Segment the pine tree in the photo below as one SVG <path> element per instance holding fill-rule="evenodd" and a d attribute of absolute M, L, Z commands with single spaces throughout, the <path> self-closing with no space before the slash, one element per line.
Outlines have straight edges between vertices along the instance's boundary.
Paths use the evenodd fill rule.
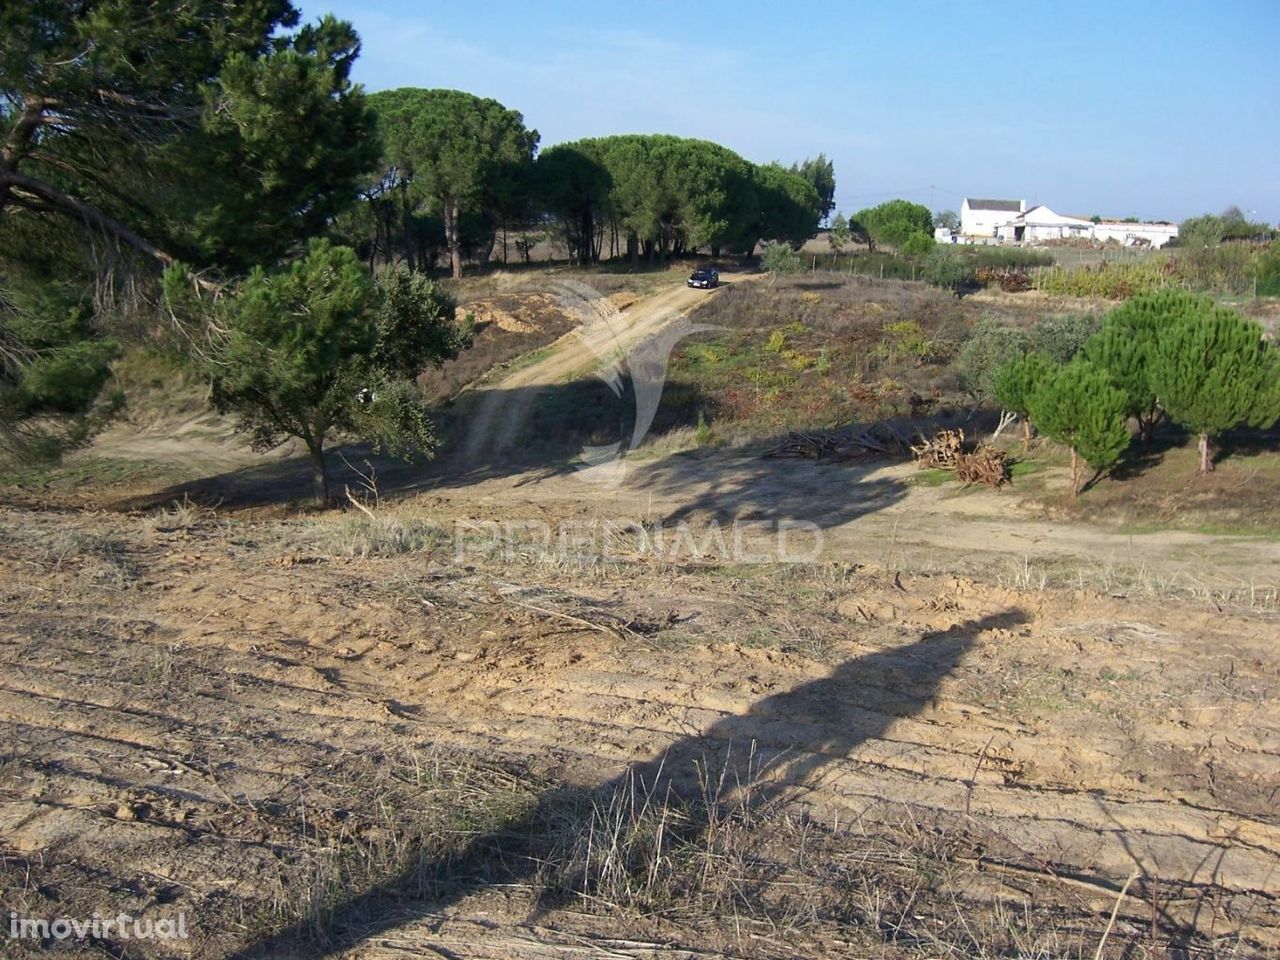
<path fill-rule="evenodd" d="M 1202 300 L 1190 311 L 1159 332 L 1152 349 L 1149 370 L 1151 387 L 1170 417 L 1198 435 L 1201 475 L 1213 470 L 1210 454 L 1211 440 L 1221 432 L 1244 424 L 1265 428 L 1280 419 L 1280 350 L 1263 339 L 1263 328 L 1234 311 Z"/>
<path fill-rule="evenodd" d="M 1115 464 L 1128 446 L 1131 438 L 1125 422 L 1126 396 L 1112 385 L 1107 374 L 1084 359 L 1077 359 L 1049 374 L 1030 398 L 1031 414 L 1042 433 L 1070 448 L 1072 456 L 1072 495 L 1078 497 L 1084 485 L 1083 462 L 1093 466 L 1097 475 Z"/>
<path fill-rule="evenodd" d="M 998 368 L 992 376 L 992 393 L 1004 410 L 1017 414 L 1023 418 L 1024 437 L 1023 450 L 1024 454 L 1030 450 L 1032 434 L 1031 398 L 1044 382 L 1057 369 L 1052 360 L 1042 353 L 1034 352 L 1014 359 Z"/>
<path fill-rule="evenodd" d="M 1147 443 L 1164 416 L 1151 382 L 1149 373 L 1153 347 L 1160 332 L 1184 318 L 1202 310 L 1207 301 L 1181 290 L 1166 289 L 1134 297 L 1107 315 L 1100 331 L 1085 344 L 1083 352 L 1086 359 L 1106 371 L 1112 383 L 1127 396 L 1127 414 L 1137 420 L 1141 441 Z"/>

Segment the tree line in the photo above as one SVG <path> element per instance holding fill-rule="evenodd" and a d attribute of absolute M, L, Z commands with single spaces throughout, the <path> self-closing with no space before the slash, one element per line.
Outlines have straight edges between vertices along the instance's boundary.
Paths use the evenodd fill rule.
<path fill-rule="evenodd" d="M 456 91 L 406 88 L 378 93 L 369 97 L 384 148 L 379 170 L 345 225 L 351 240 L 372 262 L 403 262 L 413 269 L 432 265 L 435 250 L 446 250 L 453 277 L 461 276 L 464 258 L 488 262 L 500 233 L 548 230 L 563 240 L 572 262 L 587 264 L 624 254 L 634 261 L 705 251 L 750 254 L 761 239 L 800 244 L 811 237 L 830 208 L 835 183 L 831 164 L 823 155 L 786 169 L 779 164 L 754 165 L 722 145 L 661 134 L 609 136 L 556 145 L 538 154 L 539 133 L 526 127 L 522 114 L 495 101 Z"/>
<path fill-rule="evenodd" d="M 791 167 L 752 164 L 718 144 L 661 135 L 607 137 L 539 150 L 539 136 L 516 110 L 460 91 L 403 89 L 367 95 L 350 80 L 360 41 L 350 24 L 328 16 L 307 24 L 288 0 L 233 5 L 217 0 L 99 0 L 91 5 L 33 0 L 0 6 L 0 448 L 17 455 L 52 454 L 84 439 L 123 402 L 107 388 L 112 360 L 133 344 L 168 351 L 205 372 L 218 407 L 237 414 L 258 446 L 297 436 L 312 454 L 318 495 L 326 495 L 323 444 L 339 430 L 397 449 L 431 450 L 430 422 L 411 380 L 425 367 L 456 355 L 470 334 L 449 293 L 426 276 L 442 251 L 455 278 L 468 258 L 483 264 L 507 230 L 556 232 L 583 264 L 624 252 L 638 260 L 708 251 L 748 252 L 760 238 L 802 243 L 830 211 L 835 173 L 822 155 Z"/>

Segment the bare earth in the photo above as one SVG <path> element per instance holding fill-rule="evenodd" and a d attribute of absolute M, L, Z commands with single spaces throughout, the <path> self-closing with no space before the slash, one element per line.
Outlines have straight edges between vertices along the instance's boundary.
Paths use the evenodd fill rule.
<path fill-rule="evenodd" d="M 382 509 L 380 523 L 433 521 L 443 530 L 434 542 L 392 557 L 363 556 L 342 546 L 354 514 L 280 520 L 247 510 L 140 514 L 15 502 L 0 508 L 0 663 L 0 861 L 4 908 L 25 915 L 88 915 L 104 906 L 156 917 L 187 910 L 196 932 L 190 941 L 106 956 L 601 957 L 927 956 L 927 927 L 1043 908 L 1030 929 L 1075 945 L 1035 956 L 1091 955 L 1105 929 L 1115 956 L 1274 956 L 1280 949 L 1280 675 L 1276 654 L 1280 543 L 1180 533 L 1128 536 L 1020 517 L 1016 490 L 963 496 L 909 484 L 906 467 L 779 463 L 727 452 L 630 458 L 620 486 L 585 482 L 576 469 L 464 478 L 433 466 L 412 498 Z M 321 942 L 268 939 L 263 932 L 296 924 L 346 870 L 343 850 L 383 850 L 407 783 L 429 799 L 458 756 L 518 763 L 538 789 L 514 826 L 464 830 L 452 863 L 466 866 L 540 828 L 564 785 L 614 791 L 631 777 L 696 794 L 710 773 L 780 817 L 769 830 L 818 829 L 840 850 L 855 921 L 818 917 L 785 930 L 745 915 L 681 925 L 661 911 L 547 906 L 533 894 L 538 866 L 506 863 L 499 886 L 482 877 L 387 907 L 369 893 L 323 907 L 342 934 Z M 792 528 L 810 563 L 742 563 L 711 548 L 703 558 L 654 548 L 658 531 L 729 529 L 738 520 L 768 534 Z M 550 384 L 579 372 L 606 349 L 589 332 L 509 375 L 502 387 Z M 651 334 L 706 293 L 676 289 L 631 307 L 601 336 L 624 345 Z M 926 837 L 946 884 L 853 882 Z M 476 402 L 473 453 L 502 449 L 523 414 L 493 389 Z M 224 470 L 238 460 L 220 438 L 192 435 L 182 452 Z M 97 456 L 132 441 L 122 433 L 104 439 Z"/>

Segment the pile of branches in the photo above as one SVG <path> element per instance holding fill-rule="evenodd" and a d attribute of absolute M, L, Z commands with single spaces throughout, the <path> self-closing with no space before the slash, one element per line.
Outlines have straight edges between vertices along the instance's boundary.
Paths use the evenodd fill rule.
<path fill-rule="evenodd" d="M 984 286 L 988 287 L 997 286 L 1004 292 L 1022 292 L 1032 289 L 1032 278 L 1025 269 L 1017 267 L 993 267 L 987 266 L 978 268 L 975 274 L 975 279 Z"/>
<path fill-rule="evenodd" d="M 917 464 L 923 468 L 933 468 L 954 469 L 958 458 L 965 451 L 965 436 L 962 429 L 945 429 L 937 432 L 931 440 L 920 436 L 920 442 L 911 446 L 911 451 Z"/>
<path fill-rule="evenodd" d="M 964 483 L 966 487 L 979 482 L 997 489 L 1010 480 L 1010 467 L 1005 450 L 983 445 L 971 453 L 963 453 L 958 456 L 954 468 L 956 478 Z"/>
<path fill-rule="evenodd" d="M 781 443 L 763 455 L 767 458 L 800 458 L 814 460 L 844 460 L 876 455 L 885 456 L 902 455 L 910 449 L 910 442 L 897 428 L 886 422 L 880 422 L 865 428 L 848 427 L 833 431 L 807 432 L 792 431 Z"/>
<path fill-rule="evenodd" d="M 911 450 L 917 464 L 920 468 L 937 468 L 951 470 L 966 487 L 976 483 L 983 483 L 997 489 L 1010 480 L 1010 465 L 1005 451 L 985 444 L 973 445 L 967 443 L 962 429 L 942 429 L 931 438 L 920 437 L 920 442 L 911 446 Z"/>

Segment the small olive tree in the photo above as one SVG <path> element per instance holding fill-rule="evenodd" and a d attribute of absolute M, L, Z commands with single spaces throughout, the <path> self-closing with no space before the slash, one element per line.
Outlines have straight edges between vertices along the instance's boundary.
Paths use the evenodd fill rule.
<path fill-rule="evenodd" d="M 1077 359 L 1049 374 L 1031 397 L 1031 414 L 1038 428 L 1048 437 L 1069 447 L 1071 451 L 1072 495 L 1077 498 L 1085 485 L 1083 464 L 1087 463 L 1095 469 L 1094 479 L 1117 462 L 1129 444 L 1131 438 L 1125 421 L 1125 395 L 1112 385 L 1106 373 L 1083 359 Z"/>
<path fill-rule="evenodd" d="M 470 342 L 470 329 L 455 322 L 455 301 L 437 285 L 419 274 L 394 269 L 374 283 L 353 250 L 317 239 L 302 258 L 277 273 L 256 269 L 228 299 L 214 308 L 222 331 L 208 355 L 213 403 L 220 412 L 236 414 L 258 450 L 272 449 L 288 437 L 300 438 L 309 451 L 315 499 L 327 503 L 331 493 L 323 445 L 337 433 L 350 434 L 398 456 L 431 452 L 436 443 L 425 405 L 412 381 L 424 368 L 453 357 Z M 165 277 L 171 307 L 199 309 L 191 299 L 189 279 L 182 268 L 172 268 Z"/>

